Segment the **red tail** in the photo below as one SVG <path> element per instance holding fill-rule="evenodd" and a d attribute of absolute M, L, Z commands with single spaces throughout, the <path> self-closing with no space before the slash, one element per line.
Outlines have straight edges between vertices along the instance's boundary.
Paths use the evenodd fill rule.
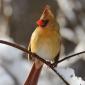
<path fill-rule="evenodd" d="M 40 73 L 42 69 L 42 67 L 43 65 L 40 66 L 40 68 L 36 68 L 36 67 L 35 63 L 34 63 L 31 71 L 24 85 L 37 85 L 38 80 Z"/>

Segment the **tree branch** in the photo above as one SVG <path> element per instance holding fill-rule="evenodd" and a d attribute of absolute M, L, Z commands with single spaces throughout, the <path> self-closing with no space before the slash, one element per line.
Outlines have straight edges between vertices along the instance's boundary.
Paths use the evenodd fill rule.
<path fill-rule="evenodd" d="M 33 53 L 29 51 L 25 48 L 19 46 L 19 45 L 11 43 L 6 41 L 0 40 L 0 43 L 8 45 L 14 47 L 23 51 L 26 53 L 30 54 L 34 57 L 38 59 L 44 63 L 52 69 L 63 81 L 66 85 L 70 85 L 69 84 L 58 72 L 54 69 L 52 64 L 46 61 L 34 53 Z"/>
<path fill-rule="evenodd" d="M 75 56 L 75 58 L 77 54 L 78 55 L 85 53 L 85 51 L 81 51 L 83 52 L 76 53 L 68 56 L 58 61 L 58 63 L 62 62 L 66 60 Z"/>

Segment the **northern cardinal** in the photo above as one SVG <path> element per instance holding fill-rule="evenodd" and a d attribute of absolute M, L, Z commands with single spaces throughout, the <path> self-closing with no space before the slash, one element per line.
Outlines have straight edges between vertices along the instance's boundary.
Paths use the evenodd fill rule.
<path fill-rule="evenodd" d="M 56 18 L 53 13 L 49 5 L 47 5 L 44 10 L 39 20 L 37 21 L 37 25 L 38 25 L 35 30 L 32 34 L 30 42 L 30 45 L 28 47 L 29 50 L 34 53 L 38 55 L 42 58 L 50 62 L 51 61 L 53 61 L 53 63 L 57 62 L 59 57 L 61 45 L 61 38 L 59 30 L 60 29 L 59 25 L 56 20 Z M 39 61 L 41 60 L 35 59 L 34 58 L 34 63 L 31 71 L 28 78 L 27 79 L 24 85 L 37 85 L 38 80 L 39 76 L 40 73 L 43 66 L 43 62 Z"/>

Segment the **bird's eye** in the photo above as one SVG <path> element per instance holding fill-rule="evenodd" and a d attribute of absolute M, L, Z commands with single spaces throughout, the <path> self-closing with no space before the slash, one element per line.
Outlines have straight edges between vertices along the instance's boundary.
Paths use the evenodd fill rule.
<path fill-rule="evenodd" d="M 49 21 L 50 20 L 42 20 L 43 24 L 42 25 L 42 27 L 48 26 L 47 25 Z"/>
<path fill-rule="evenodd" d="M 48 22 L 48 20 L 42 20 L 44 24 L 47 24 Z"/>

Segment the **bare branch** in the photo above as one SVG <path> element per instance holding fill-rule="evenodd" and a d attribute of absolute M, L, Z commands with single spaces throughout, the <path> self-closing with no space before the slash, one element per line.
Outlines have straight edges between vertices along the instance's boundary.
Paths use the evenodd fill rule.
<path fill-rule="evenodd" d="M 44 63 L 52 69 L 63 81 L 66 85 L 70 85 L 69 84 L 58 72 L 54 69 L 52 64 L 51 63 L 46 61 L 34 53 L 31 52 L 27 50 L 27 49 L 20 46 L 16 44 L 13 44 L 13 43 L 2 40 L 0 40 L 0 43 L 8 45 L 16 48 L 25 52 L 26 53 L 30 54 L 34 57 L 38 59 Z"/>
<path fill-rule="evenodd" d="M 62 62 L 70 58 L 75 57 L 77 56 L 75 55 L 79 55 L 85 53 L 85 51 L 83 51 L 78 53 L 77 53 L 66 57 L 58 61 L 58 63 Z"/>

